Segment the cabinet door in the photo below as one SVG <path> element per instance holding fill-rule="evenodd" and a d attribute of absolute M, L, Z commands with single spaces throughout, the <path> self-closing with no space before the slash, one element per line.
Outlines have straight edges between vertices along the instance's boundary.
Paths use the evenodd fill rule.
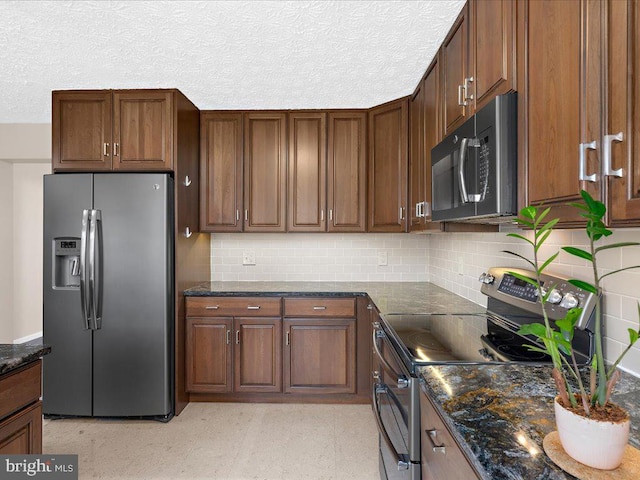
<path fill-rule="evenodd" d="M 315 318 L 284 320 L 285 338 L 285 392 L 290 393 L 355 393 L 356 358 L 355 339 L 355 319 Z"/>
<path fill-rule="evenodd" d="M 326 113 L 290 113 L 288 117 L 289 126 L 288 175 L 288 231 L 313 232 L 321 232 L 326 230 L 325 214 L 326 200 Z"/>
<path fill-rule="evenodd" d="M 424 207 L 422 206 L 425 198 L 426 163 L 425 158 L 425 146 L 424 137 L 425 133 L 424 114 L 424 89 L 422 84 L 420 84 L 409 104 L 410 121 L 409 128 L 410 149 L 409 154 L 409 169 L 410 199 L 409 203 L 410 231 L 422 231 L 424 223 L 421 212 Z"/>
<path fill-rule="evenodd" d="M 235 392 L 282 392 L 282 318 L 234 318 L 235 341 L 234 350 L 234 368 Z"/>
<path fill-rule="evenodd" d="M 52 95 L 52 166 L 54 171 L 67 170 L 88 171 L 112 170 L 112 147 L 111 143 L 112 129 L 112 100 L 111 91 L 60 92 L 55 90 Z"/>
<path fill-rule="evenodd" d="M 114 112 L 113 135 L 114 150 L 113 155 L 113 168 L 120 170 L 170 170 L 173 166 L 173 137 L 172 92 L 140 90 L 123 90 L 113 92 Z"/>
<path fill-rule="evenodd" d="M 245 231 L 284 232 L 286 228 L 286 113 L 244 113 L 244 187 Z"/>
<path fill-rule="evenodd" d="M 424 102 L 424 155 L 425 167 L 424 171 L 425 179 L 425 184 L 424 198 L 425 202 L 424 213 L 424 229 L 430 230 L 440 231 L 443 224 L 440 222 L 431 222 L 432 212 L 431 206 L 432 204 L 432 174 L 431 151 L 441 140 L 443 136 L 442 131 L 440 83 L 440 55 L 437 55 L 428 68 L 423 82 Z"/>
<path fill-rule="evenodd" d="M 201 207 L 200 230 L 207 232 L 235 232 L 242 231 L 242 222 L 241 218 L 242 206 L 242 113 L 203 112 L 201 116 L 201 155 L 200 159 L 201 171 L 200 175 L 201 181 L 200 191 Z"/>
<path fill-rule="evenodd" d="M 9 455 L 42 454 L 42 411 L 41 402 L 39 401 L 21 410 L 0 422 L 0 455 Z"/>
<path fill-rule="evenodd" d="M 444 131 L 445 136 L 452 132 L 455 128 L 462 124 L 468 114 L 469 107 L 465 105 L 463 86 L 468 74 L 468 5 L 465 5 L 442 45 L 442 63 L 443 87 L 442 92 Z"/>
<path fill-rule="evenodd" d="M 328 168 L 327 181 L 328 211 L 329 221 L 327 230 L 331 232 L 366 232 L 366 112 L 336 112 L 328 115 Z"/>
<path fill-rule="evenodd" d="M 368 213 L 369 219 L 368 232 L 403 232 L 407 230 L 407 192 L 408 158 L 407 153 L 408 145 L 408 99 L 403 99 L 369 110 L 369 166 L 368 170 L 369 182 Z"/>
<path fill-rule="evenodd" d="M 637 2 L 607 1 L 608 61 L 606 73 L 608 77 L 608 108 L 605 134 L 610 135 L 622 134 L 622 142 L 613 141 L 611 147 L 612 169 L 622 169 L 622 177 L 608 177 L 610 222 L 612 226 L 638 225 L 640 218 L 640 47 L 640 6 Z"/>
<path fill-rule="evenodd" d="M 566 207 L 567 202 L 579 200 L 581 187 L 589 190 L 596 198 L 600 197 L 598 184 L 579 180 L 579 144 L 599 140 L 601 111 L 600 82 L 600 33 L 598 27 L 598 15 L 583 14 L 583 2 L 560 2 L 552 0 L 522 3 L 522 11 L 526 17 L 520 22 L 530 27 L 525 31 L 524 50 L 518 53 L 528 60 L 522 74 L 522 85 L 519 108 L 525 110 L 521 148 L 526 148 L 528 203 L 555 206 L 552 216 L 559 216 L 565 224 L 580 222 L 576 208 Z M 599 174 L 599 149 L 588 150 L 586 156 L 586 172 Z M 589 8 L 598 6 L 590 2 Z"/>
<path fill-rule="evenodd" d="M 232 392 L 232 371 L 231 340 L 232 319 L 228 317 L 210 318 L 191 318 L 187 317 L 186 349 L 186 390 L 192 392 Z"/>
<path fill-rule="evenodd" d="M 497 95 L 503 94 L 516 89 L 515 80 L 515 13 L 514 0 L 471 0 L 471 27 L 470 38 L 474 40 L 469 42 L 470 50 L 469 64 L 473 66 L 473 80 L 472 85 L 474 110 L 479 109 Z"/>

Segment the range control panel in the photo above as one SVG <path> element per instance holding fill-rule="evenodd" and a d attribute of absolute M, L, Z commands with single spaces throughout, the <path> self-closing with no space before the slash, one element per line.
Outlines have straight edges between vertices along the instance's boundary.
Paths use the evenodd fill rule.
<path fill-rule="evenodd" d="M 478 279 L 482 284 L 481 291 L 487 296 L 498 299 L 504 302 L 535 313 L 541 313 L 540 296 L 548 295 L 545 308 L 551 318 L 556 319 L 563 318 L 568 310 L 574 308 L 583 308 L 583 313 L 578 323 L 578 328 L 585 328 L 595 304 L 595 295 L 569 284 L 568 279 L 545 274 L 541 275 L 541 289 L 522 279 L 515 276 L 512 272 L 535 280 L 535 272 L 521 269 L 504 267 L 492 267 Z"/>

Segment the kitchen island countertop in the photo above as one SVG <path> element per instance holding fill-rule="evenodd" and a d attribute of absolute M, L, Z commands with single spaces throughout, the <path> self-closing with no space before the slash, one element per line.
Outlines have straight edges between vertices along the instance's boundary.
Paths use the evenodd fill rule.
<path fill-rule="evenodd" d="M 0 344 L 0 374 L 4 374 L 10 371 L 37 360 L 44 355 L 49 354 L 51 350 L 50 346 L 42 345 L 16 344 Z"/>
<path fill-rule="evenodd" d="M 542 444 L 545 436 L 556 429 L 553 408 L 553 400 L 556 394 L 555 386 L 551 378 L 551 366 L 507 365 L 452 365 L 423 367 L 419 373 L 423 381 L 422 388 L 429 396 L 461 447 L 485 479 L 574 479 L 572 475 L 567 474 L 554 464 L 544 452 Z M 612 401 L 627 409 L 631 416 L 630 445 L 640 449 L 640 379 L 624 372 L 614 391 Z"/>
<path fill-rule="evenodd" d="M 463 298 L 449 291 L 428 282 L 208 282 L 184 291 L 185 296 L 281 296 L 286 297 L 299 296 L 369 296 L 378 309 L 383 314 L 395 313 L 450 314 L 481 314 L 485 312 L 485 307 Z"/>

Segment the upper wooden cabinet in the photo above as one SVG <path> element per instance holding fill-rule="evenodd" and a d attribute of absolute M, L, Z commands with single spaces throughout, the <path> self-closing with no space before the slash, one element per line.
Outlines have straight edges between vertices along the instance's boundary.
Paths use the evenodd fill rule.
<path fill-rule="evenodd" d="M 326 114 L 319 112 L 297 112 L 288 114 L 289 133 L 288 166 L 288 231 L 313 232 L 321 232 L 326 230 L 325 212 L 326 208 Z"/>
<path fill-rule="evenodd" d="M 366 232 L 366 135 L 367 113 L 362 111 L 344 111 L 342 112 L 329 112 L 328 117 L 328 158 L 327 181 L 327 206 L 329 219 L 327 228 L 328 232 Z"/>
<path fill-rule="evenodd" d="M 621 170 L 619 176 L 613 175 L 608 177 L 608 182 L 604 185 L 607 191 L 609 223 L 613 226 L 640 225 L 640 39 L 640 4 L 636 1 L 610 1 L 605 4 L 607 21 L 605 28 L 608 35 L 607 50 L 607 57 L 608 62 L 605 66 L 607 104 L 604 141 L 611 145 L 609 166 L 611 171 Z"/>
<path fill-rule="evenodd" d="M 201 206 L 200 211 L 200 230 L 215 232 L 235 232 L 242 231 L 242 225 L 243 177 L 242 173 L 243 163 L 243 131 L 242 114 L 234 112 L 203 112 L 201 116 L 200 155 L 201 182 L 200 189 Z"/>
<path fill-rule="evenodd" d="M 419 85 L 410 103 L 410 165 L 409 180 L 411 197 L 410 208 L 412 209 L 410 231 L 442 231 L 442 222 L 431 222 L 432 187 L 431 180 L 431 151 L 440 141 L 442 137 L 441 107 L 440 100 L 440 57 L 438 54 L 427 70 L 423 80 Z"/>
<path fill-rule="evenodd" d="M 451 28 L 441 47 L 443 85 L 442 96 L 444 131 L 446 135 L 462 124 L 471 111 L 471 107 L 468 103 L 471 95 L 470 90 L 471 77 L 468 56 L 469 5 L 467 3 Z"/>
<path fill-rule="evenodd" d="M 179 97 L 184 97 L 178 90 L 117 90 L 113 91 L 53 91 L 52 144 L 52 159 L 54 171 L 89 171 L 122 170 L 134 171 L 173 170 L 175 163 Z"/>
<path fill-rule="evenodd" d="M 287 155 L 286 114 L 281 112 L 251 112 L 244 115 L 244 230 L 255 232 L 286 232 L 286 207 Z"/>
<path fill-rule="evenodd" d="M 368 232 L 402 232 L 407 231 L 408 216 L 407 208 L 408 142 L 408 99 L 405 98 L 370 109 L 369 113 L 368 204 Z"/>
<path fill-rule="evenodd" d="M 518 42 L 520 107 L 519 112 L 519 147 L 527 188 L 521 197 L 522 203 L 545 204 L 553 207 L 553 216 L 560 217 L 563 226 L 576 226 L 584 223 L 578 211 L 566 203 L 580 200 L 580 190 L 584 189 L 607 204 L 609 225 L 636 225 L 640 223 L 638 136 L 639 109 L 637 72 L 638 6 L 636 2 L 582 0 L 573 2 L 540 1 L 518 4 Z"/>
<path fill-rule="evenodd" d="M 515 34 L 516 28 L 514 0 L 469 0 L 459 15 L 444 42 L 441 48 L 443 85 L 442 91 L 444 135 L 448 135 L 476 111 L 497 95 L 509 92 L 516 89 L 516 49 Z"/>

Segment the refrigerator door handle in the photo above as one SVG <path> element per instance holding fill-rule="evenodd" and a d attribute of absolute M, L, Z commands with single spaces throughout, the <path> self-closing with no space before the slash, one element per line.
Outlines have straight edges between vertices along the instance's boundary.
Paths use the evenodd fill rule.
<path fill-rule="evenodd" d="M 99 251 L 99 228 L 98 224 L 101 220 L 101 212 L 98 210 L 92 210 L 90 216 L 89 243 L 89 286 L 91 301 L 91 306 L 93 325 L 90 327 L 94 330 L 101 329 L 101 309 L 99 272 L 96 274 Z"/>
<path fill-rule="evenodd" d="M 80 287 L 81 307 L 84 324 L 84 328 L 87 330 L 91 328 L 90 319 L 90 303 L 87 281 L 87 245 L 88 237 L 87 233 L 89 222 L 90 211 L 84 208 L 82 219 L 81 241 L 80 264 Z"/>

